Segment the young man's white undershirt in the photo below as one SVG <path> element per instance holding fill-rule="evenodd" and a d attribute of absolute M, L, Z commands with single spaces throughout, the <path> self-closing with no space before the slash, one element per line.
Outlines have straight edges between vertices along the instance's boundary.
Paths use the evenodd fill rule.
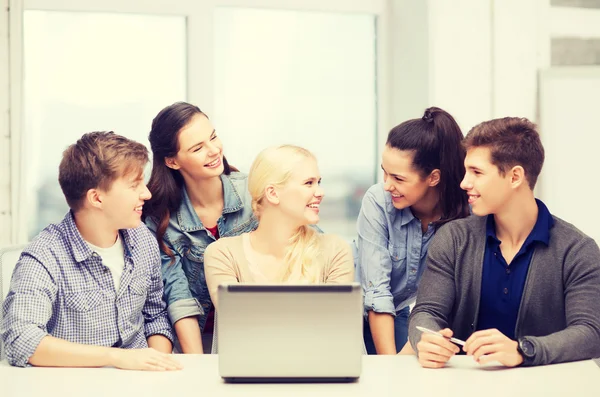
<path fill-rule="evenodd" d="M 115 291 L 119 292 L 120 282 L 124 267 L 124 248 L 119 234 L 118 233 L 116 242 L 112 247 L 106 248 L 100 248 L 86 241 L 90 248 L 98 254 L 102 259 L 102 264 L 107 267 L 110 271 L 113 279 Z"/>

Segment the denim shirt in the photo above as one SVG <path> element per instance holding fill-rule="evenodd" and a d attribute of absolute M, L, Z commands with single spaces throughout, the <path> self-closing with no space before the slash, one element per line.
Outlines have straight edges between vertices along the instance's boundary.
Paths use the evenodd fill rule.
<path fill-rule="evenodd" d="M 423 234 L 420 220 L 414 217 L 409 207 L 399 210 L 394 207 L 390 193 L 385 191 L 382 182 L 371 187 L 365 194 L 357 222 L 358 237 L 354 242 L 354 256 L 357 280 L 361 283 L 364 295 L 365 316 L 368 311 L 394 314 L 415 301 L 419 281 L 424 270 L 428 247 L 436 228 L 431 223 Z"/>
<path fill-rule="evenodd" d="M 211 308 L 212 304 L 206 283 L 204 268 L 204 252 L 208 245 L 216 240 L 210 231 L 206 229 L 197 215 L 184 186 L 182 190 L 182 202 L 178 210 L 172 213 L 163 239 L 167 247 L 173 252 L 175 259 L 173 263 L 168 255 L 161 250 L 162 270 L 165 294 L 169 317 L 172 324 L 185 317 L 198 316 L 201 329 L 203 330 L 206 322 L 206 317 Z M 251 199 L 247 187 L 247 175 L 237 172 L 233 172 L 229 175 L 222 174 L 221 179 L 223 186 L 224 207 L 222 215 L 217 221 L 217 226 L 220 237 L 236 236 L 256 229 L 258 222 L 253 213 L 251 206 Z M 153 220 L 148 217 L 146 221 L 147 226 L 155 233 L 157 227 Z"/>

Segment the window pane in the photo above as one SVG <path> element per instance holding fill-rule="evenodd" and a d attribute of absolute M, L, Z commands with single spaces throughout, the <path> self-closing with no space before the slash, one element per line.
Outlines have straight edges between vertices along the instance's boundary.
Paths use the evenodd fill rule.
<path fill-rule="evenodd" d="M 321 226 L 325 231 L 351 238 L 355 233 L 355 224 L 364 191 L 376 180 L 376 55 L 375 16 L 362 14 L 344 14 L 234 8 L 218 8 L 215 13 L 215 114 L 212 118 L 224 142 L 226 155 L 231 163 L 246 172 L 259 151 L 269 146 L 289 143 L 303 146 L 317 155 L 326 197 L 321 206 Z"/>
<path fill-rule="evenodd" d="M 186 100 L 186 22 L 184 17 L 70 12 L 26 11 L 24 17 L 24 87 L 25 133 L 23 155 L 27 162 L 25 169 L 25 190 L 27 201 L 22 208 L 26 218 L 28 234 L 30 238 L 49 223 L 59 221 L 68 209 L 57 180 L 58 166 L 64 149 L 87 131 L 110 130 L 148 145 L 148 135 L 152 119 L 162 107 L 177 100 Z"/>

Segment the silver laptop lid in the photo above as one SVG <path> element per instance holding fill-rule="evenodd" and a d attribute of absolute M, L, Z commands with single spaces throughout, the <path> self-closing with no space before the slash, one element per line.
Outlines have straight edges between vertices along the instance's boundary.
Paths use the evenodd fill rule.
<path fill-rule="evenodd" d="M 219 286 L 218 340 L 220 376 L 227 378 L 356 378 L 360 375 L 363 348 L 362 329 L 362 292 L 358 283 L 344 285 L 248 285 L 240 284 Z"/>

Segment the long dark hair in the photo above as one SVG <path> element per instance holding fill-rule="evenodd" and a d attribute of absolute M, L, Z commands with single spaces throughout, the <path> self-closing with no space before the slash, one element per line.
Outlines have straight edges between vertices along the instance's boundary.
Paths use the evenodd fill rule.
<path fill-rule="evenodd" d="M 143 218 L 149 217 L 157 224 L 156 236 L 160 248 L 173 259 L 174 255 L 164 242 L 163 238 L 168 225 L 171 213 L 175 211 L 180 207 L 182 200 L 182 188 L 185 183 L 180 172 L 166 166 L 164 158 L 174 157 L 179 150 L 178 139 L 179 133 L 192 119 L 196 115 L 200 114 L 208 118 L 198 107 L 185 102 L 177 102 L 162 109 L 153 120 L 149 137 L 153 158 L 153 165 L 148 187 L 153 197 L 144 204 L 143 211 Z M 238 170 L 229 166 L 227 160 L 223 157 L 224 173 L 228 176 L 232 170 Z"/>
<path fill-rule="evenodd" d="M 468 198 L 466 194 L 459 186 L 465 173 L 464 162 L 466 152 L 462 145 L 463 135 L 457 123 L 449 113 L 437 107 L 431 107 L 426 109 L 422 118 L 409 120 L 393 128 L 388 135 L 386 145 L 390 147 L 405 151 L 414 151 L 413 166 L 425 177 L 435 169 L 439 169 L 441 176 L 437 188 L 439 192 L 442 216 L 434 225 L 439 226 L 452 220 L 469 216 Z"/>

